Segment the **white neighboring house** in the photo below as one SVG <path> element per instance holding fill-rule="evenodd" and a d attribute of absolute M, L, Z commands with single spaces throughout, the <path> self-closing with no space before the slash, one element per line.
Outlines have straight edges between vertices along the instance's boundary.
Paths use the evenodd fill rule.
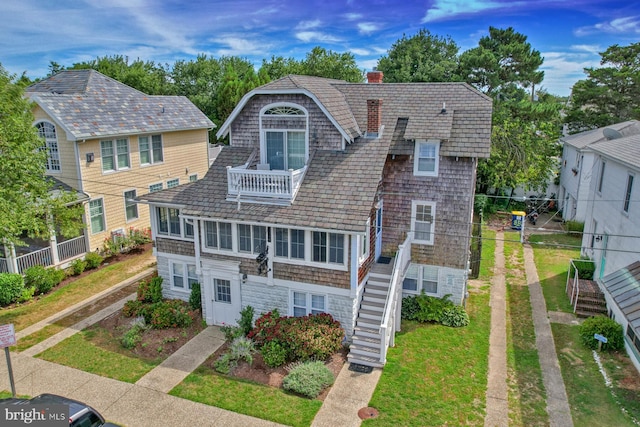
<path fill-rule="evenodd" d="M 596 129 L 562 137 L 559 142 L 563 145 L 563 151 L 560 168 L 560 186 L 558 196 L 559 207 L 562 211 L 562 219 L 582 222 L 586 222 L 587 208 L 591 184 L 597 170 L 594 162 L 595 154 L 591 148 L 596 144 L 614 138 L 640 134 L 640 123 L 636 120 L 631 120 Z"/>
<path fill-rule="evenodd" d="M 596 264 L 595 278 L 602 278 L 607 275 L 640 260 L 640 190 L 639 186 L 640 174 L 640 134 L 623 136 L 590 144 L 589 149 L 593 156 L 589 191 L 583 199 L 585 206 L 585 225 L 582 246 L 582 254 L 590 257 Z"/>

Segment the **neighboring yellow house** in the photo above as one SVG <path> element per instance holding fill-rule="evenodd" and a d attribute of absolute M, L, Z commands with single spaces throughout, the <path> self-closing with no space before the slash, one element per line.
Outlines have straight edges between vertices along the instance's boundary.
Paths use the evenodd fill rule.
<path fill-rule="evenodd" d="M 34 103 L 35 125 L 46 142 L 48 153 L 47 174 L 90 198 L 85 204 L 85 222 L 87 226 L 84 239 L 88 252 L 103 248 L 105 239 L 111 239 L 114 234 L 125 233 L 129 228 L 144 229 L 150 227 L 149 211 L 147 205 L 138 205 L 131 199 L 151 192 L 195 181 L 203 177 L 209 168 L 208 131 L 215 126 L 193 103 L 183 96 L 150 96 L 93 70 L 67 70 L 27 87 L 26 94 Z"/>

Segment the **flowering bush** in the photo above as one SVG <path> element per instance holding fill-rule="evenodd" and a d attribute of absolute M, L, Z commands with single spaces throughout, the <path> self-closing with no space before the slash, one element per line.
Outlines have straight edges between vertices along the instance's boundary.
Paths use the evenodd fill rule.
<path fill-rule="evenodd" d="M 168 300 L 151 304 L 147 309 L 143 310 L 142 314 L 145 318 L 145 320 L 152 328 L 159 329 L 182 327 L 189 327 L 193 322 L 193 318 L 186 303 L 179 300 Z"/>
<path fill-rule="evenodd" d="M 103 245 L 103 253 L 105 257 L 113 256 L 119 253 L 124 253 L 136 249 L 145 244 L 151 242 L 151 232 L 149 228 L 141 230 L 130 227 L 125 235 L 114 235 L 109 238 L 105 238 Z"/>
<path fill-rule="evenodd" d="M 162 284 L 163 280 L 162 277 L 155 276 L 149 281 L 141 281 L 138 286 L 137 291 L 137 300 L 142 302 L 149 303 L 154 303 L 162 301 Z"/>
<path fill-rule="evenodd" d="M 324 313 L 299 317 L 276 317 L 270 311 L 256 320 L 254 329 L 248 334 L 248 338 L 253 339 L 259 347 L 275 341 L 285 352 L 287 361 L 306 360 L 312 359 L 324 360 L 341 348 L 344 332 L 339 323 L 328 314 Z"/>

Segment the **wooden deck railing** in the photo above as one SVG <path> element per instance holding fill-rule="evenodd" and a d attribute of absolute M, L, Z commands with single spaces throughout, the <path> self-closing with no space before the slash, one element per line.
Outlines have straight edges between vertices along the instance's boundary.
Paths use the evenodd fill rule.
<path fill-rule="evenodd" d="M 301 184 L 303 178 L 306 171 L 306 167 L 296 170 L 259 170 L 247 169 L 243 167 L 235 167 L 227 166 L 228 192 L 228 196 L 232 198 L 235 197 L 240 201 L 252 198 L 272 199 L 276 201 L 292 202 Z"/>

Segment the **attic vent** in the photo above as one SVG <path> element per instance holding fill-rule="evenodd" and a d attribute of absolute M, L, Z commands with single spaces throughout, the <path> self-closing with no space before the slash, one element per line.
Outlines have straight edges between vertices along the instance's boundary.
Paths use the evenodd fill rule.
<path fill-rule="evenodd" d="M 603 134 L 607 140 L 611 140 L 621 138 L 622 134 L 618 131 L 614 129 L 610 128 L 607 128 L 603 129 Z"/>

